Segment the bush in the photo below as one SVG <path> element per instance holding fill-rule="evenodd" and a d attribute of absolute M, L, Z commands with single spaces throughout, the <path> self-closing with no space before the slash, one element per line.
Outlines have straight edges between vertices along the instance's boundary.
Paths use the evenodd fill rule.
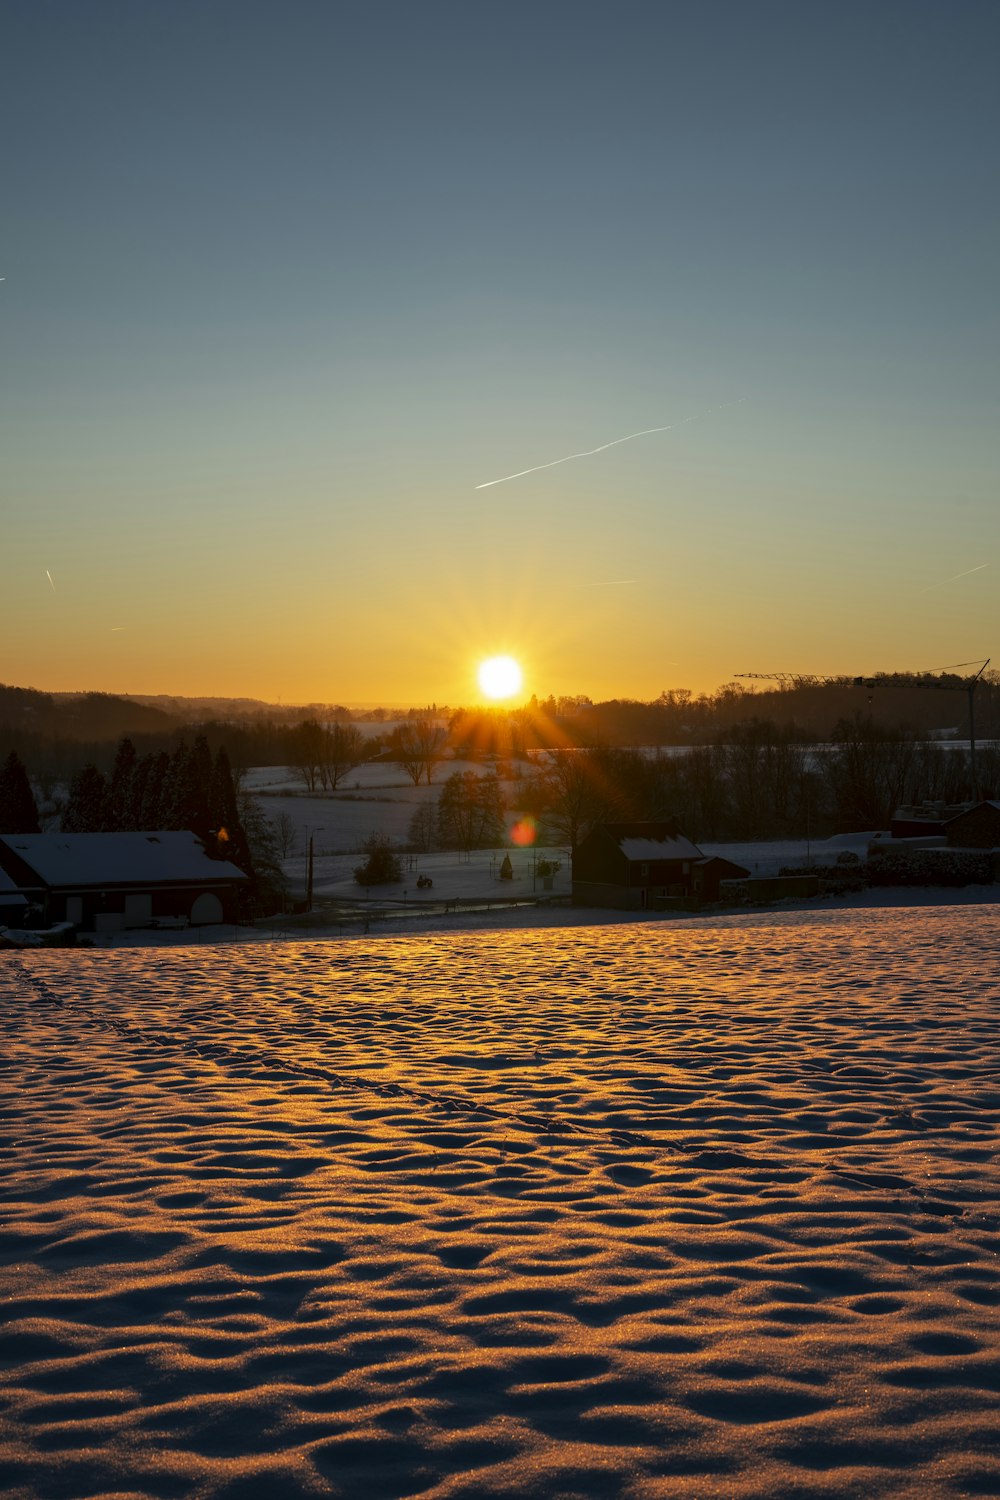
<path fill-rule="evenodd" d="M 365 863 L 354 868 L 354 878 L 358 884 L 366 887 L 398 882 L 402 880 L 402 870 L 400 861 L 389 839 L 384 834 L 372 834 L 364 842 L 362 847 L 367 856 Z"/>

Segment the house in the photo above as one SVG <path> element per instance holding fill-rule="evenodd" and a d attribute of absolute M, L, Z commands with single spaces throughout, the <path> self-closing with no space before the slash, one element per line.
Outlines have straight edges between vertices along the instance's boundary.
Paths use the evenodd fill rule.
<path fill-rule="evenodd" d="M 721 880 L 747 878 L 749 871 L 718 856 L 708 857 L 673 826 L 663 822 L 606 823 L 593 826 L 573 853 L 572 896 L 574 905 L 610 907 L 633 910 L 694 906 L 719 900 Z"/>
<path fill-rule="evenodd" d="M 15 892 L 43 909 L 47 925 L 66 921 L 95 931 L 111 931 L 160 925 L 202 925 L 237 920 L 238 892 L 248 878 L 235 865 L 209 857 L 201 841 L 190 831 L 157 832 L 50 833 L 0 836 L 0 875 L 5 876 Z"/>
<path fill-rule="evenodd" d="M 948 847 L 964 849 L 1000 849 L 1000 801 L 986 800 L 970 806 L 965 810 L 950 818 L 943 829 Z"/>

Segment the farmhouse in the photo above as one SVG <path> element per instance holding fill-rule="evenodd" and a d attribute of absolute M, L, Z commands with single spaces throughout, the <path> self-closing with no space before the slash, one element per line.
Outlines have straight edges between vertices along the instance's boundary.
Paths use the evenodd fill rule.
<path fill-rule="evenodd" d="M 200 840 L 191 832 L 164 831 L 153 833 L 137 832 L 10 834 L 0 837 L 0 882 L 5 876 L 12 890 L 43 910 L 47 924 L 66 921 L 98 932 L 163 925 L 204 925 L 237 919 L 239 888 L 248 878 L 229 862 L 210 858 Z"/>
<path fill-rule="evenodd" d="M 610 907 L 633 910 L 690 906 L 719 900 L 721 880 L 747 878 L 749 871 L 722 858 L 705 856 L 699 848 L 665 822 L 603 823 L 592 828 L 573 853 L 572 896 L 574 905 Z"/>

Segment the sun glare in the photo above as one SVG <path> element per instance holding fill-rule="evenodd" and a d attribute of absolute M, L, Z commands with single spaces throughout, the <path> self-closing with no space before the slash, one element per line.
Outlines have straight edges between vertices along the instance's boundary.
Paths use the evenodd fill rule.
<path fill-rule="evenodd" d="M 520 665 L 510 656 L 496 656 L 481 662 L 478 671 L 479 688 L 486 697 L 497 700 L 511 697 L 521 689 L 523 677 Z"/>

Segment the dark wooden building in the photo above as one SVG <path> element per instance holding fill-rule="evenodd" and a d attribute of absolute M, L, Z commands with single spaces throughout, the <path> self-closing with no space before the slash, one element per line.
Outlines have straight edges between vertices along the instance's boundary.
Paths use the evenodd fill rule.
<path fill-rule="evenodd" d="M 889 834 L 894 839 L 906 839 L 938 836 L 945 837 L 945 825 L 958 815 L 970 809 L 973 804 L 969 803 L 948 804 L 938 801 L 898 807 L 890 820 Z"/>
<path fill-rule="evenodd" d="M 991 849 L 1000 848 L 1000 802 L 988 800 L 978 803 L 948 820 L 943 829 L 949 847 L 965 849 Z"/>
<path fill-rule="evenodd" d="M 707 856 L 673 826 L 663 822 L 601 823 L 590 830 L 573 854 L 572 895 L 574 905 L 606 907 L 634 910 L 690 907 L 719 900 L 721 881 L 746 878 L 748 870 L 718 856 Z"/>
<path fill-rule="evenodd" d="M 43 911 L 46 924 L 69 922 L 88 930 L 109 931 L 165 925 L 207 925 L 237 919 L 239 887 L 248 879 L 235 865 L 209 857 L 201 841 L 191 832 L 166 831 L 151 833 L 139 832 L 10 834 L 0 837 L 0 867 L 15 890 Z"/>

